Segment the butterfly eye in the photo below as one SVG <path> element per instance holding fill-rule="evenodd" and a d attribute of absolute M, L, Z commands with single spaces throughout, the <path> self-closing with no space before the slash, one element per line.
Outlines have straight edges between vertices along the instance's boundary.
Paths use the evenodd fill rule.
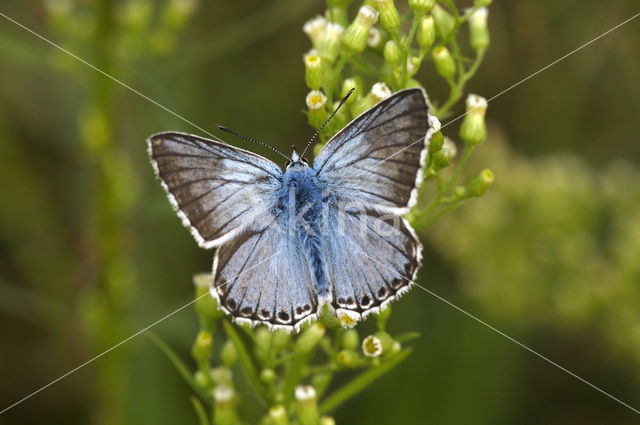
<path fill-rule="evenodd" d="M 292 165 L 292 161 L 287 161 L 286 166 L 286 168 L 288 168 Z"/>
<path fill-rule="evenodd" d="M 304 164 L 309 165 L 308 161 L 304 158 L 301 158 L 301 160 Z"/>

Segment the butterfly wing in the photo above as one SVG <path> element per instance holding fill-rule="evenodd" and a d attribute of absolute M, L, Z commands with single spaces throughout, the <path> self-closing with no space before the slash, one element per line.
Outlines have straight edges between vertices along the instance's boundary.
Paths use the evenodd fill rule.
<path fill-rule="evenodd" d="M 293 329 L 298 330 L 303 323 L 316 317 L 318 302 L 309 267 L 296 238 L 289 237 L 281 217 L 274 217 L 270 225 L 260 230 L 244 230 L 236 237 L 221 246 L 216 253 L 213 268 L 213 285 L 210 291 L 225 312 L 234 316 L 236 321 L 254 324 L 263 322 L 272 328 Z"/>
<path fill-rule="evenodd" d="M 348 209 L 344 210 L 334 210 L 332 214 L 330 230 L 327 234 L 326 254 L 330 279 L 333 283 L 333 298 L 332 305 L 339 316 L 345 314 L 357 321 L 378 310 L 405 292 L 415 278 L 421 259 L 422 246 L 407 221 L 403 218 L 394 214 L 384 215 L 374 209 L 367 209 L 360 211 Z M 343 255 L 346 251 L 351 255 Z"/>
<path fill-rule="evenodd" d="M 440 128 L 437 119 L 429 115 L 429 109 L 424 91 L 420 89 L 408 89 L 396 93 L 362 114 L 354 120 L 329 141 L 316 157 L 313 167 L 320 178 L 327 182 L 329 192 L 338 195 L 342 201 L 355 202 L 384 211 L 399 214 L 406 214 L 417 202 L 417 186 L 421 181 L 428 143 L 432 133 Z"/>
<path fill-rule="evenodd" d="M 269 211 L 274 201 L 274 194 L 283 173 L 276 164 L 256 154 L 218 142 L 192 135 L 174 132 L 165 132 L 151 136 L 148 140 L 150 158 L 157 175 L 161 180 L 171 202 L 185 226 L 189 228 L 199 245 L 204 248 L 215 247 L 230 239 L 244 227 L 263 228 L 267 225 L 271 216 Z"/>

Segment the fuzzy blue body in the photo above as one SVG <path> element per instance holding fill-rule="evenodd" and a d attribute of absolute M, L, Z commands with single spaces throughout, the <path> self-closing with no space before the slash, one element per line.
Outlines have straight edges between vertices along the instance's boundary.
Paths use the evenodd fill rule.
<path fill-rule="evenodd" d="M 277 206 L 282 218 L 280 222 L 295 239 L 309 265 L 310 273 L 313 278 L 317 294 L 320 299 L 328 299 L 331 294 L 324 252 L 322 232 L 325 215 L 326 200 L 325 196 L 326 190 L 314 169 L 303 163 L 297 162 L 287 168 L 282 178 L 282 183 L 277 195 Z"/>

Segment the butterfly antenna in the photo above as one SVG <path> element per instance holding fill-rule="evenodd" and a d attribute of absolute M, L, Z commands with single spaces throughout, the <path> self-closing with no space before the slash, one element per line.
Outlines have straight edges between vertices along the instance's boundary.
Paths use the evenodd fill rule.
<path fill-rule="evenodd" d="M 321 131 L 324 128 L 337 112 L 340 108 L 346 101 L 356 88 L 353 88 L 349 90 L 349 91 L 342 99 L 337 107 L 327 120 L 316 131 L 305 147 L 305 148 L 300 156 L 301 157 L 303 156 L 313 141 Z"/>
<path fill-rule="evenodd" d="M 217 128 L 223 131 L 236 136 L 242 139 L 247 141 L 252 142 L 261 146 L 269 149 L 275 152 L 288 160 L 293 162 L 291 158 L 282 153 L 273 147 L 267 144 L 257 140 L 241 135 L 234 131 L 224 126 L 216 125 Z"/>

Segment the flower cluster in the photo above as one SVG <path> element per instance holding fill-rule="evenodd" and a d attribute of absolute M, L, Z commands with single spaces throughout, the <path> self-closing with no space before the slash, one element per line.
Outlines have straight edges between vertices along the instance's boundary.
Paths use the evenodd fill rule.
<path fill-rule="evenodd" d="M 389 306 L 377 315 L 377 331 L 362 339 L 359 330 L 344 328 L 346 324 L 325 309 L 316 323 L 306 325 L 297 336 L 281 331 L 271 331 L 266 327 L 237 326 L 224 319 L 213 298 L 207 295 L 212 278 L 210 274 L 201 274 L 194 277 L 196 292 L 195 309 L 199 318 L 200 330 L 190 352 L 195 363 L 195 371 L 190 373 L 190 367 L 166 344 L 153 333 L 146 334 L 167 356 L 192 388 L 196 396 L 191 400 L 202 424 L 231 425 L 256 418 L 242 418 L 237 388 L 236 373 L 240 372 L 247 376 L 255 395 L 268 407 L 261 418 L 262 424 L 335 424 L 334 419 L 327 414 L 389 371 L 407 357 L 410 351 L 405 344 L 418 335 L 409 333 L 393 336 L 385 330 L 391 312 Z M 344 373 L 352 378 L 337 389 L 331 386 L 335 375 Z"/>

